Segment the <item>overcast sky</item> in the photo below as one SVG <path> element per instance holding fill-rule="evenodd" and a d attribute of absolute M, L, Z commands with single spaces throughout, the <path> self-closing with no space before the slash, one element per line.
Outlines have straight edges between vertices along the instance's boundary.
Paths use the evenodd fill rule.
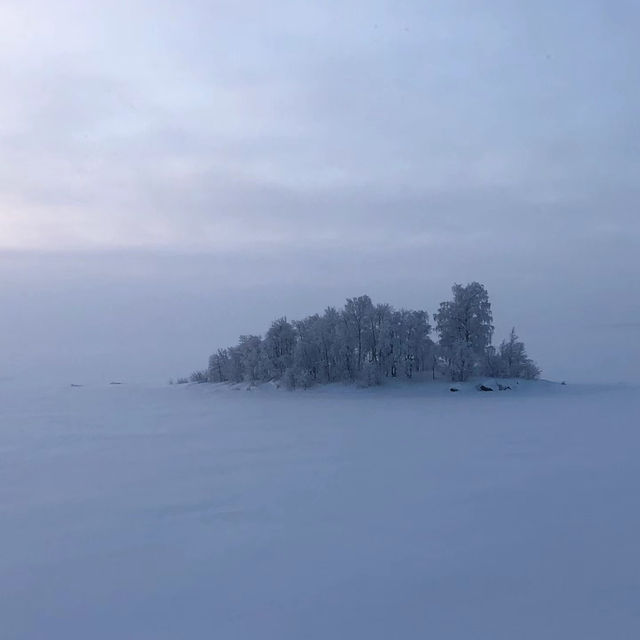
<path fill-rule="evenodd" d="M 367 292 L 375 299 L 434 312 L 453 282 L 483 281 L 493 300 L 499 340 L 514 323 L 547 375 L 578 380 L 640 379 L 640 251 L 640 43 L 640 4 L 631 0 L 501 1 L 348 0 L 317 2 L 194 1 L 179 2 L 4 0 L 0 9 L 0 377 L 45 376 L 51 379 L 167 378 L 204 365 L 208 353 L 247 332 L 260 333 L 275 315 L 295 317 L 341 304 L 344 297 Z"/>

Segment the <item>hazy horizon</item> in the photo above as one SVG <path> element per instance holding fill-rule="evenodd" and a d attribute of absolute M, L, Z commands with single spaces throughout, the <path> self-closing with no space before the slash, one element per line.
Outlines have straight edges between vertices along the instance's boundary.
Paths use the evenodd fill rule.
<path fill-rule="evenodd" d="M 234 344 L 241 333 L 264 334 L 272 319 L 284 315 L 294 320 L 323 310 L 327 305 L 342 306 L 346 297 L 367 293 L 377 302 L 388 302 L 398 307 L 424 308 L 432 315 L 440 301 L 450 298 L 450 288 L 454 281 L 447 267 L 424 274 L 417 270 L 423 259 L 421 252 L 406 255 L 393 271 L 371 280 L 367 272 L 380 262 L 377 254 L 345 256 L 326 255 L 307 272 L 298 270 L 299 255 L 260 256 L 220 256 L 173 253 L 106 252 L 96 253 L 14 253 L 11 260 L 3 259 L 2 314 L 0 321 L 0 340 L 3 356 L 0 374 L 3 378 L 68 383 L 102 383 L 114 380 L 161 383 L 206 366 L 207 356 L 218 348 Z M 640 327 L 624 321 L 634 310 L 632 298 L 628 306 L 617 305 L 617 314 L 606 317 L 601 314 L 600 304 L 614 305 L 621 292 L 616 287 L 596 298 L 568 288 L 566 276 L 549 281 L 539 276 L 526 277 L 516 270 L 500 273 L 490 261 L 457 269 L 461 282 L 476 278 L 486 284 L 492 301 L 497 344 L 514 325 L 543 371 L 543 377 L 574 382 L 639 382 L 636 367 L 639 346 L 633 339 Z"/>

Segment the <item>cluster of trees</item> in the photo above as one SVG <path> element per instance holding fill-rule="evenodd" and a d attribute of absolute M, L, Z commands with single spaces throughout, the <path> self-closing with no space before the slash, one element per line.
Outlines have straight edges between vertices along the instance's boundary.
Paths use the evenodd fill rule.
<path fill-rule="evenodd" d="M 452 381 L 464 381 L 475 375 L 484 375 L 492 377 L 535 379 L 542 372 L 528 355 L 524 344 L 518 337 L 513 327 L 508 339 L 503 341 L 497 348 L 492 345 L 493 330 L 491 306 L 486 288 L 479 283 L 474 282 L 465 286 L 455 284 L 452 288 L 453 300 L 442 302 L 435 316 L 436 328 L 439 337 L 438 348 L 438 356 L 442 362 L 442 368 Z"/>
<path fill-rule="evenodd" d="M 237 345 L 219 350 L 209 358 L 208 370 L 194 372 L 190 379 L 194 382 L 253 382 L 280 381 L 292 388 L 342 381 L 357 382 L 366 385 L 381 384 L 386 378 L 428 376 L 434 379 L 445 376 L 453 381 L 463 381 L 475 376 L 536 378 L 541 372 L 528 356 L 524 345 L 513 330 L 509 338 L 496 347 L 491 344 L 493 333 L 491 306 L 485 287 L 476 282 L 464 286 L 456 284 L 452 287 L 453 299 L 442 303 L 434 317 L 437 342 L 431 338 L 432 327 L 426 310 L 395 310 L 390 304 L 374 304 L 367 295 L 348 299 L 343 309 L 327 308 L 322 315 L 316 314 L 302 320 L 290 322 L 284 317 L 274 321 L 264 336 L 242 335 Z"/>

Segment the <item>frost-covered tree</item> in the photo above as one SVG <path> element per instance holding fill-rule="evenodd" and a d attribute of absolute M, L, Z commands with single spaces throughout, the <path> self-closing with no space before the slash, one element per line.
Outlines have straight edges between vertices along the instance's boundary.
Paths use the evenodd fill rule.
<path fill-rule="evenodd" d="M 239 350 L 242 370 L 242 378 L 247 381 L 254 382 L 262 379 L 261 373 L 262 367 L 262 341 L 260 337 L 255 335 L 242 335 L 237 349 Z"/>
<path fill-rule="evenodd" d="M 189 381 L 193 383 L 203 383 L 208 382 L 208 370 L 199 370 L 191 373 L 189 377 Z"/>
<path fill-rule="evenodd" d="M 412 311 L 402 310 L 401 315 L 402 339 L 402 348 L 404 363 L 404 372 L 407 377 L 412 377 L 415 372 L 425 371 L 429 365 L 429 358 L 433 347 L 433 343 L 429 337 L 430 330 L 430 326 L 428 322 L 428 314 L 424 311 Z"/>
<path fill-rule="evenodd" d="M 328 307 L 319 320 L 317 329 L 320 352 L 320 360 L 321 380 L 326 383 L 330 383 L 341 379 L 342 370 L 340 366 L 341 358 L 340 340 L 341 332 L 341 320 L 339 312 L 333 307 Z"/>
<path fill-rule="evenodd" d="M 399 325 L 400 319 L 400 314 L 394 308 L 389 305 L 377 305 L 376 309 L 379 327 L 377 350 L 379 367 L 384 377 L 393 377 L 397 376 L 398 362 L 400 355 L 399 337 L 400 333 Z"/>
<path fill-rule="evenodd" d="M 520 340 L 516 333 L 515 328 L 512 328 L 508 340 L 503 340 L 498 350 L 498 359 L 500 367 L 500 373 L 501 377 L 535 379 L 540 375 L 541 371 L 533 361 L 528 357 L 524 343 Z"/>
<path fill-rule="evenodd" d="M 343 336 L 347 344 L 348 357 L 351 361 L 348 368 L 352 370 L 351 372 L 356 374 L 360 372 L 366 355 L 367 340 L 367 331 L 371 316 L 373 313 L 373 305 L 371 299 L 366 295 L 355 298 L 348 298 L 343 313 L 345 329 Z"/>
<path fill-rule="evenodd" d="M 503 365 L 502 360 L 498 351 L 492 344 L 485 351 L 484 361 L 482 367 L 483 374 L 490 377 L 504 377 L 503 372 Z"/>
<path fill-rule="evenodd" d="M 244 354 L 239 344 L 238 346 L 231 347 L 227 349 L 228 361 L 227 380 L 234 382 L 242 382 L 245 377 L 245 371 Z M 240 339 L 242 342 L 242 337 Z"/>
<path fill-rule="evenodd" d="M 216 383 L 229 381 L 230 377 L 229 368 L 230 370 L 229 354 L 227 349 L 219 349 L 216 353 L 210 356 L 208 370 L 208 381 Z"/>
<path fill-rule="evenodd" d="M 293 365 L 293 374 L 296 385 L 306 388 L 319 381 L 322 369 L 321 317 L 316 314 L 294 323 L 297 341 L 294 348 Z"/>
<path fill-rule="evenodd" d="M 266 374 L 268 378 L 281 378 L 286 370 L 292 366 L 296 337 L 294 326 L 283 317 L 273 322 L 264 339 L 264 348 L 266 359 Z"/>
<path fill-rule="evenodd" d="M 452 288 L 453 300 L 441 303 L 438 311 L 435 315 L 436 324 L 442 356 L 445 360 L 447 372 L 451 379 L 457 381 L 464 381 L 477 372 L 484 358 L 485 351 L 491 342 L 493 331 L 491 307 L 487 291 L 483 285 L 477 282 L 473 282 L 465 286 L 456 283 Z"/>

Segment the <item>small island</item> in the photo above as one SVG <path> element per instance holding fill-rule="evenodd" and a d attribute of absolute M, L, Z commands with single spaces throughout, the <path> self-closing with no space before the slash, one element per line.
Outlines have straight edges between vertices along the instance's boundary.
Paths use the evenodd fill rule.
<path fill-rule="evenodd" d="M 237 345 L 219 349 L 209 357 L 208 369 L 193 372 L 189 378 L 181 378 L 177 382 L 248 383 L 256 384 L 274 382 L 292 389 L 339 382 L 355 383 L 361 386 L 379 385 L 390 379 L 445 379 L 455 382 L 464 382 L 476 376 L 513 379 L 536 379 L 542 371 L 529 356 L 515 329 L 497 346 L 493 346 L 494 328 L 490 299 L 486 287 L 476 281 L 466 285 L 455 284 L 452 288 L 452 299 L 442 302 L 433 317 L 434 327 L 426 310 L 397 309 L 386 303 L 374 304 L 367 294 L 348 299 L 341 310 L 329 306 L 323 313 L 290 322 L 284 317 L 275 320 L 265 335 L 241 335 Z"/>

